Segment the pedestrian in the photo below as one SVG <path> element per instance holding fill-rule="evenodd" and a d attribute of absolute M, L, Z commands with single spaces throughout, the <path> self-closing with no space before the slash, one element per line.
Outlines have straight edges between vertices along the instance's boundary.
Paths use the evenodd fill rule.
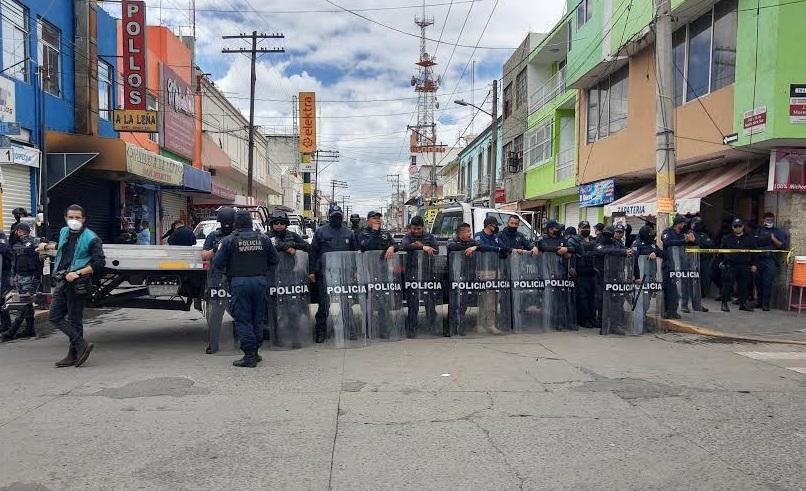
<path fill-rule="evenodd" d="M 766 311 L 770 310 L 771 302 L 775 279 L 779 271 L 779 255 L 772 253 L 761 253 L 758 258 L 758 272 L 756 276 L 756 288 L 758 292 L 756 307 Z M 757 247 L 763 250 L 783 250 L 789 248 L 789 237 L 784 231 L 775 225 L 775 215 L 768 211 L 763 218 L 763 226 L 756 230 L 755 238 Z"/>
<path fill-rule="evenodd" d="M 605 270 L 605 263 L 608 256 L 632 258 L 634 254 L 633 249 L 628 249 L 617 235 L 617 227 L 621 226 L 623 232 L 624 227 L 621 223 L 614 226 L 607 226 L 603 229 L 601 237 L 594 249 L 596 279 L 595 302 L 598 308 L 597 313 L 596 324 L 600 329 L 600 334 L 625 334 L 623 320 L 624 313 L 622 304 L 615 305 L 605 303 L 604 291 L 606 282 L 613 279 L 607 277 Z M 607 325 L 603 324 L 605 312 L 612 322 Z M 620 280 L 624 278 L 616 278 Z"/>
<path fill-rule="evenodd" d="M 253 230 L 252 219 L 249 211 L 240 210 L 235 213 L 234 232 L 222 240 L 213 259 L 214 267 L 225 272 L 230 286 L 230 309 L 244 356 L 240 359 L 233 362 L 233 366 L 239 367 L 254 368 L 263 360 L 259 353 L 263 338 L 263 325 L 267 307 L 266 294 L 270 270 L 278 261 L 277 253 L 269 237 L 262 233 Z"/>
<path fill-rule="evenodd" d="M 352 230 L 344 226 L 343 219 L 343 212 L 337 204 L 331 204 L 328 213 L 328 223 L 320 226 L 315 231 L 311 247 L 311 252 L 309 256 L 309 279 L 318 286 L 319 300 L 318 308 L 315 318 L 315 343 L 322 343 L 326 340 L 329 303 L 326 285 L 322 274 L 321 265 L 323 253 L 339 251 L 357 251 L 356 237 Z"/>
<path fill-rule="evenodd" d="M 739 310 L 752 312 L 753 308 L 748 304 L 748 287 L 752 281 L 752 274 L 757 272 L 756 257 L 755 253 L 748 252 L 720 253 L 720 267 L 722 274 L 721 310 L 729 313 L 729 302 L 732 288 L 735 280 L 737 287 Z M 720 249 L 752 250 L 756 249 L 756 242 L 753 236 L 745 233 L 745 225 L 743 219 L 737 218 L 732 221 L 733 234 L 724 236 L 720 245 Z"/>
<path fill-rule="evenodd" d="M 12 210 L 12 214 L 16 222 L 12 224 L 10 228 L 8 240 L 9 242 L 9 246 L 13 248 L 14 244 L 18 241 L 18 239 L 15 233 L 16 229 L 19 225 L 21 223 L 21 219 L 29 216 L 29 215 L 26 209 L 21 207 L 19 207 Z"/>
<path fill-rule="evenodd" d="M 6 296 L 11 289 L 11 280 L 13 273 L 13 252 L 8 240 L 4 232 L 0 231 L 0 336 L 5 335 L 12 327 L 10 315 L 5 307 L 5 300 Z"/>
<path fill-rule="evenodd" d="M 221 241 L 234 231 L 235 209 L 231 207 L 219 207 L 216 217 L 220 227 L 208 234 L 202 247 L 202 259 L 206 261 L 212 261 Z M 225 298 L 217 297 L 208 297 L 210 301 L 208 316 L 209 333 L 210 341 L 205 351 L 208 355 L 218 351 L 219 347 L 220 332 L 223 324 L 223 317 L 228 305 Z M 208 292 L 215 290 L 229 290 L 229 286 L 226 280 L 224 271 L 216 268 L 211 262 L 211 267 L 208 273 Z"/>
<path fill-rule="evenodd" d="M 142 220 L 140 224 L 140 230 L 137 235 L 137 245 L 151 245 L 151 234 L 149 226 L 149 222 L 146 220 Z"/>
<path fill-rule="evenodd" d="M 40 244 L 36 250 L 41 253 L 50 250 L 56 250 L 56 257 L 53 277 L 56 283 L 53 289 L 53 298 L 49 311 L 49 322 L 68 336 L 70 345 L 67 357 L 55 363 L 57 367 L 81 366 L 87 359 L 94 347 L 93 343 L 88 342 L 84 339 L 83 314 L 86 298 L 92 288 L 92 276 L 102 270 L 105 265 L 105 260 L 102 241 L 95 233 L 85 226 L 87 216 L 83 207 L 74 204 L 67 207 L 65 214 L 66 226 L 60 230 L 58 243 Z"/>
<path fill-rule="evenodd" d="M 2 341 L 8 341 L 15 338 L 30 338 L 36 335 L 34 327 L 34 309 L 33 304 L 41 282 L 42 264 L 37 249 L 42 240 L 38 238 L 30 236 L 31 230 L 27 223 L 20 223 L 15 231 L 19 239 L 13 248 L 14 261 L 13 266 L 14 283 L 21 300 L 30 300 L 23 309 L 19 311 L 9 331 L 2 336 Z M 26 325 L 24 330 L 20 331 L 24 321 Z"/>
<path fill-rule="evenodd" d="M 196 245 L 196 238 L 192 230 L 186 226 L 183 220 L 180 219 L 174 222 L 174 230 L 168 239 L 168 244 L 176 246 L 192 246 Z M 251 223 L 251 214 L 250 216 L 250 225 Z"/>
<path fill-rule="evenodd" d="M 447 246 L 448 253 L 460 251 L 464 251 L 465 256 L 471 257 L 477 252 L 496 252 L 500 254 L 504 251 L 494 235 L 497 230 L 497 219 L 488 216 L 484 221 L 485 229 L 477 234 L 475 240 L 472 236 L 472 230 L 470 224 L 462 223 L 457 227 L 456 236 L 448 241 Z M 470 298 L 462 295 L 459 302 L 449 304 L 449 315 L 451 319 L 451 325 L 456 326 L 460 335 L 465 335 L 465 328 L 463 321 L 466 311 L 470 304 Z M 492 334 L 501 334 L 500 330 L 492 323 L 480 321 L 477 327 L 480 332 L 487 331 Z M 483 301 L 479 298 L 479 311 L 490 308 L 489 301 Z M 482 277 L 486 272 L 480 271 Z M 449 258 L 449 271 L 450 267 L 450 256 Z"/>
<path fill-rule="evenodd" d="M 417 265 L 416 260 L 418 250 L 428 256 L 436 256 L 439 252 L 438 241 L 434 235 L 425 231 L 425 223 L 422 216 L 417 215 L 411 218 L 406 235 L 403 238 L 400 248 L 408 253 L 406 257 L 406 263 L 407 278 L 415 278 Z M 418 327 L 418 318 L 420 299 L 422 298 L 425 308 L 428 325 L 434 326 L 437 317 L 436 308 L 438 300 L 433 293 L 429 295 L 419 295 L 417 290 L 407 290 L 408 300 L 407 325 L 407 337 L 412 338 L 417 337 Z M 429 262 L 432 267 L 428 274 L 434 275 L 433 262 Z M 446 336 L 449 332 L 442 331 Z M 426 274 L 420 270 L 419 274 Z M 433 275 L 427 278 L 432 279 Z"/>
<path fill-rule="evenodd" d="M 507 226 L 498 233 L 498 240 L 499 244 L 517 254 L 531 253 L 533 255 L 537 256 L 540 252 L 535 243 L 518 230 L 521 223 L 519 215 L 510 215 L 507 221 Z"/>
<path fill-rule="evenodd" d="M 688 281 L 687 279 L 674 277 L 675 267 L 672 256 L 674 247 L 683 247 L 695 244 L 696 240 L 694 235 L 691 231 L 684 233 L 687 223 L 686 218 L 680 215 L 676 215 L 673 220 L 672 226 L 666 229 L 661 236 L 664 250 L 664 261 L 662 265 L 663 276 L 664 310 L 663 317 L 667 319 L 681 319 L 678 310 L 681 298 L 677 287 L 681 285 L 681 292 Z M 684 267 L 684 264 L 678 264 L 677 267 Z M 685 258 L 684 254 L 679 257 Z"/>
<path fill-rule="evenodd" d="M 569 246 L 575 250 L 574 259 L 574 270 L 576 281 L 575 296 L 577 315 L 577 323 L 580 327 L 589 328 L 594 328 L 598 309 L 595 303 L 596 288 L 595 275 L 594 252 L 596 242 L 591 235 L 591 224 L 587 221 L 580 221 L 579 226 L 579 235 L 571 236 L 568 240 Z"/>

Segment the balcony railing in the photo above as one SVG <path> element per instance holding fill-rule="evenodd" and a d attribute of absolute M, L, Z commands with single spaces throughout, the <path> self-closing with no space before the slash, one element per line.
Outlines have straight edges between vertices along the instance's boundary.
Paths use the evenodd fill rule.
<path fill-rule="evenodd" d="M 574 160 L 575 154 L 575 149 L 572 147 L 561 151 L 558 153 L 555 168 L 555 183 L 573 177 L 575 173 L 575 164 Z"/>
<path fill-rule="evenodd" d="M 530 95 L 530 114 L 539 110 L 566 91 L 565 67 L 563 67 L 547 82 Z"/>

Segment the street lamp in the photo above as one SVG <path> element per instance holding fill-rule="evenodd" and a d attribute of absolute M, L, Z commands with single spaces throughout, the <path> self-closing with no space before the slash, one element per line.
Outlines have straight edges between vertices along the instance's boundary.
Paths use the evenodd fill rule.
<path fill-rule="evenodd" d="M 460 99 L 461 100 L 455 100 L 454 103 L 461 106 L 472 107 L 492 117 L 493 115 L 489 112 L 480 107 Z"/>

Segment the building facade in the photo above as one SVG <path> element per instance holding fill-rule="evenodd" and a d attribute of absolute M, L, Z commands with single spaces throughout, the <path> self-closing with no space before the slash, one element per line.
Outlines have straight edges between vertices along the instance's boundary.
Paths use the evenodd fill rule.
<path fill-rule="evenodd" d="M 476 203 L 489 203 L 489 178 L 490 160 L 494 158 L 492 143 L 492 125 L 488 124 L 482 131 L 465 145 L 459 152 L 457 158 L 459 163 L 458 176 L 457 194 L 464 196 L 464 201 Z M 503 116 L 501 116 L 497 127 L 498 133 L 496 153 L 496 175 L 500 177 L 503 162 L 502 155 L 504 127 L 501 123 Z M 500 194 L 498 202 L 503 203 L 503 198 Z"/>

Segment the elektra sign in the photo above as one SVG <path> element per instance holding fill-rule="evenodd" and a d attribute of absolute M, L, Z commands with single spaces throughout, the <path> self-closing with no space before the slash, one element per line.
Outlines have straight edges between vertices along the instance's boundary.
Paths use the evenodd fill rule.
<path fill-rule="evenodd" d="M 123 51 L 124 109 L 147 110 L 145 93 L 146 87 L 146 41 L 145 28 L 146 24 L 145 13 L 145 2 L 141 0 L 122 0 Z"/>

